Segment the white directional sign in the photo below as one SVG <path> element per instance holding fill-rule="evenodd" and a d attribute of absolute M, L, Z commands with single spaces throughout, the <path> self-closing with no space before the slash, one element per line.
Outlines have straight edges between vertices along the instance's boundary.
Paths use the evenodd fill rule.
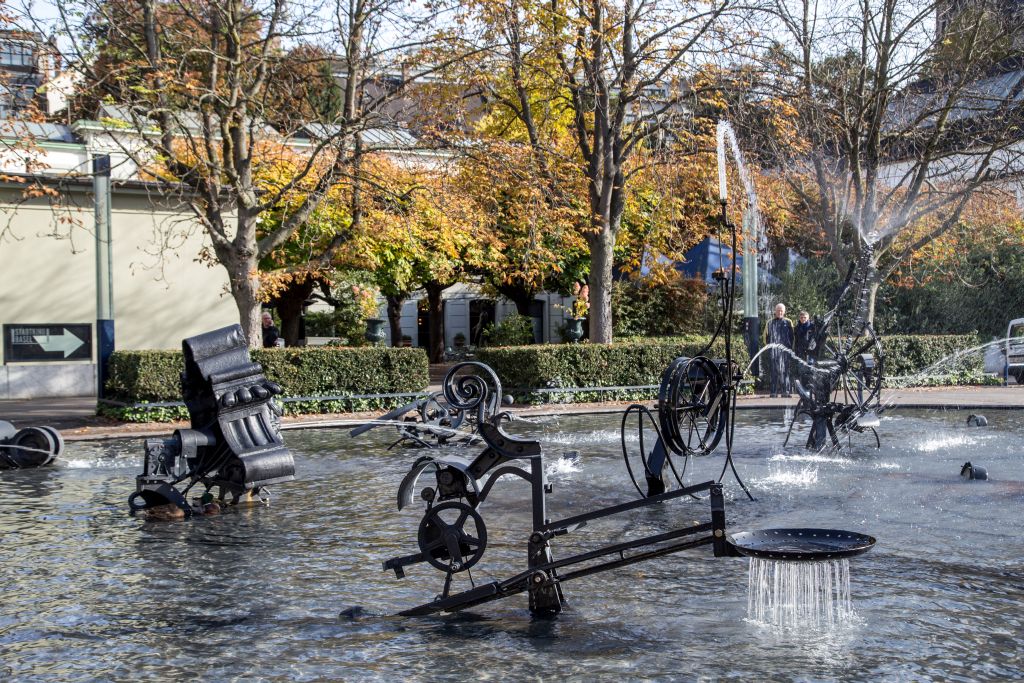
<path fill-rule="evenodd" d="M 61 361 L 70 360 L 92 360 L 92 326 L 88 324 L 3 324 L 4 363 Z"/>
<path fill-rule="evenodd" d="M 62 334 L 54 336 L 49 334 L 43 335 L 35 335 L 34 339 L 45 352 L 59 352 L 63 353 L 63 357 L 67 358 L 79 348 L 84 345 L 85 341 L 72 333 L 66 328 L 64 328 Z"/>

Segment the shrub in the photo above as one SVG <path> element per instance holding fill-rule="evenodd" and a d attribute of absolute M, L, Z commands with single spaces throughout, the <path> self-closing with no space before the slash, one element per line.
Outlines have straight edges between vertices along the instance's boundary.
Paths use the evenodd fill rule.
<path fill-rule="evenodd" d="M 763 300 L 767 300 L 771 308 L 766 312 L 770 315 L 775 303 L 780 302 L 787 306 L 787 316 L 796 321 L 799 311 L 806 310 L 813 316 L 823 315 L 829 308 L 830 297 L 842 286 L 842 280 L 831 260 L 827 258 L 812 258 L 794 265 L 792 269 L 777 273 L 778 280 L 776 284 L 763 294 Z"/>
<path fill-rule="evenodd" d="M 311 337 L 327 337 L 336 338 L 340 336 L 337 313 L 332 312 L 311 312 L 304 315 L 306 334 Z"/>
<path fill-rule="evenodd" d="M 702 280 L 675 273 L 666 282 L 632 281 L 615 281 L 612 291 L 612 308 L 615 334 L 619 336 L 642 336 L 647 337 L 688 334 L 698 334 L 705 331 L 711 322 L 710 317 L 714 317 L 717 323 L 718 310 L 714 297 L 709 296 L 707 284 Z"/>
<path fill-rule="evenodd" d="M 551 400 L 553 392 L 537 392 L 536 389 L 639 386 L 657 385 L 665 368 L 675 357 L 695 355 L 705 347 L 709 337 L 701 335 L 682 337 L 620 341 L 613 344 L 536 345 L 502 348 L 478 349 L 477 359 L 492 366 L 506 389 L 518 398 L 534 401 Z M 724 341 L 720 338 L 706 355 L 716 358 L 724 356 Z M 734 344 L 734 356 L 742 365 L 746 366 L 746 353 L 741 344 Z M 580 394 L 573 399 L 569 393 L 558 393 L 557 398 L 571 400 L 591 400 L 597 398 Z M 635 389 L 622 392 L 626 398 L 640 398 Z M 601 396 L 607 400 L 613 397 L 602 391 Z"/>
<path fill-rule="evenodd" d="M 328 347 L 297 347 L 280 349 L 256 349 L 251 351 L 252 360 L 261 364 L 267 377 L 283 386 L 285 397 L 337 396 L 388 393 L 418 393 L 429 384 L 428 360 L 422 349 L 378 347 L 350 348 Z M 181 351 L 117 351 L 111 357 L 109 378 L 106 385 L 107 395 L 114 400 L 130 404 L 149 402 L 176 402 L 181 400 L 180 376 L 184 366 Z M 304 412 L 300 402 L 285 404 L 289 413 Z M 324 412 L 325 408 L 315 401 L 308 407 L 310 412 Z M 150 410 L 149 420 L 157 417 L 174 418 L 155 412 L 155 407 Z M 364 409 L 362 404 L 357 406 L 346 398 L 349 410 Z M 122 419 L 131 417 L 131 410 L 121 410 Z M 132 411 L 146 410 L 136 405 Z"/>
<path fill-rule="evenodd" d="M 574 391 L 556 392 L 550 390 L 596 387 L 631 387 L 657 385 L 665 368 L 675 357 L 696 355 L 708 343 L 706 334 L 672 338 L 629 338 L 610 344 L 538 345 L 478 350 L 477 359 L 493 367 L 506 390 L 518 399 L 536 402 L 602 400 L 634 400 L 653 397 L 654 391 L 627 390 L 578 392 Z M 982 361 L 980 353 L 957 357 L 956 352 L 978 345 L 978 339 L 970 335 L 908 336 L 882 337 L 886 386 L 958 385 L 990 382 L 980 372 Z M 744 369 L 748 362 L 746 350 L 739 335 L 733 335 L 734 357 Z M 706 355 L 715 358 L 724 357 L 724 341 L 720 338 Z M 951 360 L 923 375 L 918 373 L 951 356 Z"/>
<path fill-rule="evenodd" d="M 491 323 L 486 326 L 483 333 L 484 340 L 487 346 L 518 346 L 530 344 L 534 341 L 533 319 L 525 315 L 515 314 L 505 318 L 496 325 Z"/>
<path fill-rule="evenodd" d="M 920 384 L 928 383 L 925 376 L 915 377 L 924 371 L 936 375 L 971 373 L 979 374 L 983 366 L 983 353 L 977 352 L 968 354 L 960 353 L 980 344 L 978 337 L 974 335 L 882 335 L 881 340 L 884 356 L 884 376 L 888 378 L 904 378 L 920 380 Z M 963 382 L 952 382 L 958 384 Z"/>

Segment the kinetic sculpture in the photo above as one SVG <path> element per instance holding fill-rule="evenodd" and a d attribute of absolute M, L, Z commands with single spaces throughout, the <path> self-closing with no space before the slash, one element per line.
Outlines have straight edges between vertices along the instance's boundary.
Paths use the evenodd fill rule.
<path fill-rule="evenodd" d="M 280 409 L 272 398 L 282 391 L 280 386 L 265 379 L 260 365 L 251 361 L 241 326 L 235 325 L 183 340 L 185 370 L 182 376 L 183 398 L 191 418 L 191 429 L 177 429 L 171 438 L 146 440 L 144 472 L 137 476 L 137 490 L 128 499 L 133 512 L 169 503 L 179 507 L 188 517 L 193 512 L 186 496 L 198 483 L 206 492 L 217 486 L 219 501 L 236 503 L 244 496 L 257 494 L 267 485 L 292 480 L 294 473 L 293 458 L 283 442 L 279 427 Z"/>
<path fill-rule="evenodd" d="M 503 413 L 479 424 L 479 432 L 487 448 L 471 459 L 452 454 L 426 455 L 416 460 L 398 488 L 398 509 L 412 506 L 419 478 L 425 472 L 433 472 L 433 483 L 418 492 L 425 509 L 416 534 L 417 552 L 384 561 L 383 569 L 394 571 L 397 578 L 405 578 L 407 567 L 425 562 L 444 573 L 443 591 L 432 601 L 401 612 L 405 617 L 457 611 L 526 592 L 531 613 L 540 616 L 556 616 L 566 604 L 562 586 L 570 580 L 707 545 L 716 557 L 747 555 L 792 561 L 805 561 L 849 557 L 869 550 L 876 540 L 863 534 L 819 529 L 775 529 L 728 536 L 722 483 L 709 481 L 557 520 L 547 518 L 547 496 L 554 492 L 547 479 L 543 453 L 539 441 L 516 438 L 502 429 Z M 533 531 L 524 540 L 527 562 L 526 569 L 506 579 L 493 581 L 458 592 L 452 592 L 453 578 L 465 572 L 472 582 L 471 569 L 480 563 L 487 549 L 488 531 L 481 508 L 500 479 L 507 476 L 517 477 L 529 483 Z M 555 558 L 552 547 L 553 539 L 580 531 L 588 522 L 704 493 L 709 505 L 702 521 L 561 558 Z M 464 377 L 458 406 L 469 411 L 492 395 L 484 377 L 476 377 L 474 382 Z M 679 373 L 665 373 L 679 382 Z"/>
<path fill-rule="evenodd" d="M 720 268 L 713 275 L 719 285 L 721 316 L 715 333 L 702 351 L 693 357 L 677 357 L 663 373 L 658 394 L 658 419 L 643 405 L 635 404 L 626 409 L 621 426 L 621 446 L 628 473 L 640 496 L 655 496 L 664 492 L 668 484 L 667 474 L 671 471 L 680 487 L 686 487 L 683 480 L 689 458 L 713 453 L 724 436 L 726 445 L 725 463 L 718 478 L 719 484 L 729 468 L 744 491 L 752 501 L 752 496 L 736 470 L 732 455 L 733 428 L 736 404 L 736 389 L 743 374 L 732 358 L 732 333 L 727 321 L 732 319 L 734 303 L 735 271 L 734 266 L 730 275 Z M 639 438 L 639 467 L 635 467 L 627 447 L 626 437 L 629 420 L 635 413 Z M 712 360 L 705 355 L 721 335 L 724 340 L 726 358 Z M 653 427 L 658 438 L 649 454 L 645 446 L 644 429 L 645 417 Z M 723 202 L 722 223 L 732 230 L 735 254 L 735 226 L 727 219 Z M 641 487 L 635 470 L 642 470 L 646 484 L 646 491 Z M 676 467 L 672 455 L 684 458 L 682 469 Z"/>
<path fill-rule="evenodd" d="M 479 422 L 479 433 L 487 448 L 473 459 L 452 455 L 426 455 L 417 460 L 399 485 L 398 510 L 412 505 L 419 475 L 429 470 L 434 473 L 434 485 L 422 489 L 419 494 L 426 507 L 417 532 L 418 553 L 386 560 L 383 567 L 402 579 L 408 566 L 426 562 L 445 574 L 443 593 L 434 601 L 401 613 L 411 616 L 443 611 L 455 611 L 527 591 L 531 612 L 540 616 L 560 613 L 565 602 L 561 585 L 569 580 L 703 545 L 712 545 L 716 555 L 732 555 L 725 538 L 725 511 L 721 485 L 710 482 L 560 520 L 549 520 L 545 498 L 553 491 L 547 479 L 540 442 L 516 438 L 501 429 L 504 413 Z M 495 581 L 458 593 L 451 593 L 453 577 L 479 564 L 487 547 L 487 529 L 480 509 L 499 480 L 508 475 L 521 478 L 531 486 L 532 532 L 526 541 L 527 569 L 503 581 Z M 551 548 L 552 539 L 581 529 L 588 521 L 702 492 L 710 492 L 709 518 L 706 523 L 682 527 L 657 535 L 610 545 L 600 549 L 555 560 Z M 456 387 L 446 386 L 446 396 L 453 406 L 465 410 L 477 409 L 499 395 L 500 385 L 487 386 L 494 373 L 464 376 Z"/>
<path fill-rule="evenodd" d="M 0 421 L 0 470 L 34 468 L 45 466 L 51 463 L 63 452 L 64 442 L 60 432 L 50 426 L 29 427 L 18 430 L 10 422 Z"/>
<path fill-rule="evenodd" d="M 795 421 L 803 414 L 811 418 L 811 427 L 806 444 L 807 449 L 819 450 L 830 444 L 836 448 L 841 447 L 839 435 L 871 431 L 879 448 L 880 442 L 876 429 L 882 409 L 879 398 L 883 379 L 884 357 L 881 342 L 865 315 L 871 265 L 871 246 L 864 245 L 858 261 L 851 266 L 844 284 L 837 293 L 827 314 L 815 320 L 815 336 L 809 346 L 811 363 L 796 362 L 799 366 L 798 378 L 793 382 L 800 398 L 789 427 L 784 445 L 788 443 Z"/>
<path fill-rule="evenodd" d="M 640 499 L 554 521 L 547 518 L 547 496 L 553 492 L 547 477 L 540 442 L 511 436 L 501 428 L 505 412 L 485 418 L 483 405 L 500 405 L 500 385 L 489 367 L 474 364 L 483 374 L 462 377 L 455 392 L 445 383 L 445 397 L 453 409 L 478 411 L 478 430 L 487 447 L 473 459 L 452 454 L 424 456 L 416 460 L 399 485 L 398 510 L 411 506 L 418 481 L 422 473 L 432 470 L 435 484 L 419 491 L 426 508 L 417 530 L 418 552 L 385 560 L 383 567 L 403 579 L 407 567 L 425 562 L 444 573 L 443 591 L 432 601 L 401 613 L 408 616 L 457 611 L 524 592 L 528 593 L 530 612 L 541 617 L 559 614 L 565 604 L 563 586 L 567 581 L 710 544 L 715 557 L 742 555 L 795 562 L 845 558 L 868 551 L 876 540 L 863 534 L 827 529 L 770 529 L 727 536 L 722 479 L 729 466 L 750 499 L 731 459 L 736 387 L 741 375 L 731 356 L 731 332 L 736 264 L 728 275 L 723 270 L 716 273 L 722 300 L 722 316 L 716 334 L 707 348 L 724 332 L 725 360 L 711 360 L 702 354 L 673 361 L 663 375 L 659 394 L 658 421 L 645 406 L 632 405 L 623 418 L 623 455 Z M 453 577 L 465 571 L 472 582 L 471 569 L 480 563 L 487 547 L 487 529 L 481 509 L 497 482 L 508 474 L 526 481 L 530 487 L 532 530 L 526 541 L 527 569 L 507 578 L 452 593 Z M 553 555 L 552 540 L 580 530 L 590 521 L 687 497 L 698 497 L 703 492 L 710 506 L 703 521 L 645 537 L 619 542 L 557 560 Z M 686 456 L 710 454 L 724 436 L 726 444 L 726 463 L 718 480 L 686 487 L 669 454 Z M 630 462 L 625 439 L 626 423 L 634 412 L 639 417 L 640 453 L 647 491 L 642 490 Z M 658 439 L 649 455 L 644 447 L 644 417 L 652 423 Z M 736 228 L 726 219 L 726 202 L 722 201 L 723 224 L 731 229 L 733 250 L 736 254 Z M 667 492 L 666 465 L 674 472 L 680 487 Z"/>
<path fill-rule="evenodd" d="M 414 447 L 435 448 L 455 444 L 467 445 L 479 442 L 478 430 L 480 425 L 496 414 L 499 406 L 512 404 L 512 396 L 502 397 L 500 382 L 492 369 L 485 364 L 473 361 L 466 361 L 453 366 L 446 375 L 440 392 L 436 392 L 427 397 L 404 405 L 350 431 L 350 436 L 355 438 L 377 427 L 392 425 L 397 427 L 399 438 L 389 446 L 388 451 L 400 444 Z M 457 397 L 462 373 L 477 372 L 487 375 L 489 382 L 496 388 L 487 401 L 481 402 L 474 412 L 461 407 Z"/>

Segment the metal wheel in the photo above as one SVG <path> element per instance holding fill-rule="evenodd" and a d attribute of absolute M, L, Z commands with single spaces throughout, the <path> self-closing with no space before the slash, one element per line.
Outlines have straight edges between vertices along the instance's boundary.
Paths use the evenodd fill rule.
<path fill-rule="evenodd" d="M 486 547 L 487 535 L 483 520 L 479 513 L 470 506 L 462 502 L 450 501 L 434 506 L 427 511 L 419 525 L 418 538 L 418 545 L 426 560 L 433 566 L 449 574 L 461 572 L 474 566 L 481 558 Z M 474 525 L 467 531 L 467 524 L 470 520 Z"/>
<path fill-rule="evenodd" d="M 659 422 L 666 445 L 674 453 L 681 455 L 707 455 L 716 448 L 725 430 L 728 408 L 725 404 L 724 379 L 718 366 L 708 358 L 698 356 L 693 358 L 681 357 L 672 362 L 663 374 L 659 395 Z"/>
<path fill-rule="evenodd" d="M 821 359 L 834 361 L 837 375 L 831 393 L 831 402 L 853 407 L 849 414 L 854 419 L 877 408 L 883 379 L 884 357 L 880 341 L 870 323 L 854 321 L 844 328 L 845 319 L 841 316 L 834 316 L 829 326 Z"/>
<path fill-rule="evenodd" d="M 53 460 L 58 449 L 58 442 L 63 445 L 62 439 L 51 428 L 29 427 L 18 431 L 7 445 L 0 446 L 4 451 L 4 457 L 1 464 L 11 468 L 31 468 L 45 466 Z"/>

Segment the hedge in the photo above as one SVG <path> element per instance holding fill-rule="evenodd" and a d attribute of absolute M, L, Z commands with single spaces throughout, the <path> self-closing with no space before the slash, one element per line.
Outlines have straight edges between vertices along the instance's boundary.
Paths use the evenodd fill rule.
<path fill-rule="evenodd" d="M 983 355 L 979 352 L 956 357 L 957 353 L 978 346 L 981 342 L 976 335 L 882 335 L 881 340 L 884 356 L 884 376 L 894 378 L 909 378 L 918 374 L 945 359 L 951 361 L 933 369 L 938 375 L 958 371 L 982 370 L 983 365 Z"/>
<path fill-rule="evenodd" d="M 478 349 L 477 359 L 493 367 L 505 389 L 519 400 L 535 402 L 553 402 L 599 400 L 637 400 L 653 397 L 653 390 L 621 390 L 613 392 L 565 392 L 535 391 L 539 389 L 601 387 L 639 387 L 659 384 L 661 374 L 671 361 L 680 356 L 693 356 L 703 349 L 709 338 L 703 334 L 682 337 L 658 338 L 617 342 L 609 345 L 584 343 L 578 344 L 539 345 Z M 734 339 L 733 350 L 735 359 L 744 367 L 749 359 L 741 340 Z M 724 341 L 720 338 L 705 355 L 715 358 L 724 357 Z"/>
<path fill-rule="evenodd" d="M 551 391 L 558 388 L 629 387 L 658 385 L 661 374 L 670 361 L 679 356 L 692 356 L 704 347 L 708 337 L 697 335 L 675 338 L 632 339 L 607 345 L 587 344 L 541 345 L 479 349 L 477 358 L 493 367 L 507 390 L 519 400 L 534 402 L 563 402 L 597 400 L 637 400 L 653 397 L 653 390 L 577 391 Z M 980 354 L 968 354 L 956 358 L 956 353 L 978 345 L 978 339 L 971 335 L 895 335 L 882 337 L 886 386 L 910 386 L 984 383 L 990 380 L 981 373 L 983 360 Z M 745 345 L 734 337 L 734 357 L 744 368 L 748 360 Z M 724 343 L 719 339 L 707 355 L 716 358 L 724 357 Z M 923 375 L 918 373 L 951 356 L 955 358 Z"/>
<path fill-rule="evenodd" d="M 885 353 L 884 374 L 884 386 L 891 388 L 900 388 L 912 386 L 938 386 L 986 384 L 995 385 L 1001 384 L 1003 378 L 984 374 L 984 350 L 967 351 L 981 345 L 981 340 L 975 335 L 893 335 L 882 337 L 882 345 Z"/>
<path fill-rule="evenodd" d="M 285 397 L 313 397 L 311 401 L 285 402 L 286 413 L 340 412 L 347 410 L 387 408 L 402 398 L 372 400 L 358 399 L 315 400 L 319 397 L 377 394 L 414 394 L 422 392 L 429 383 L 429 368 L 426 354 L 422 349 L 381 347 L 298 347 L 281 349 L 255 349 L 251 351 L 252 360 L 262 365 L 267 378 L 282 385 Z M 105 386 L 108 398 L 128 406 L 104 406 L 102 413 L 125 419 L 138 421 L 178 419 L 188 415 L 181 406 L 146 406 L 141 404 L 181 401 L 180 377 L 184 364 L 181 351 L 142 351 L 117 351 L 111 356 L 109 376 Z"/>

